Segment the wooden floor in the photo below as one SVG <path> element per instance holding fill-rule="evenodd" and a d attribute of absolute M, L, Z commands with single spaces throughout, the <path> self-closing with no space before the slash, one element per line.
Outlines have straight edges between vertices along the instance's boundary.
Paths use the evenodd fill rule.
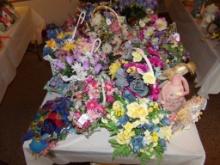
<path fill-rule="evenodd" d="M 23 136 L 39 106 L 43 100 L 45 93 L 43 89 L 44 85 L 50 77 L 50 69 L 46 61 L 40 61 L 38 57 L 38 53 L 32 53 L 28 52 L 30 53 L 26 53 L 22 62 L 17 71 L 17 74 L 15 79 L 8 89 L 4 99 L 0 107 L 0 165 L 8 164 L 11 165 L 25 165 L 24 157 L 22 150 L 22 136 Z M 197 125 L 201 139 L 205 149 L 207 157 L 206 161 L 206 165 L 220 165 L 220 95 L 214 95 L 210 97 L 208 102 L 208 106 L 202 118 Z M 192 95 L 196 90 L 192 88 Z M 191 83 L 190 86 L 192 87 L 195 85 Z M 194 82 L 191 79 L 190 82 Z"/>

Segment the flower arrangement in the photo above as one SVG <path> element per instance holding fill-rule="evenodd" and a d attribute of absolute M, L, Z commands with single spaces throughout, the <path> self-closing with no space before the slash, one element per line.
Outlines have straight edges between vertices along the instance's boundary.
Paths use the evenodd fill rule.
<path fill-rule="evenodd" d="M 113 138 L 109 141 L 114 149 L 113 154 L 113 158 L 120 156 L 129 156 L 134 155 L 139 158 L 143 165 L 148 160 L 156 157 L 161 158 L 166 148 L 166 142 L 170 140 L 172 135 L 171 123 L 169 119 L 169 114 L 156 102 L 154 102 L 149 99 L 137 99 L 136 101 L 129 103 L 125 99 L 118 96 L 115 102 L 114 102 L 109 110 L 109 112 L 105 119 L 102 119 L 102 126 L 107 129 L 108 129 L 112 137 Z"/>
<path fill-rule="evenodd" d="M 121 0 L 117 0 L 114 5 L 113 5 L 116 10 L 118 10 L 121 15 L 125 16 L 127 20 L 130 25 L 134 25 L 140 19 L 146 16 L 146 14 L 152 13 L 156 10 L 158 5 L 157 0 L 125 0 L 127 1 Z"/>
<path fill-rule="evenodd" d="M 155 95 L 151 97 L 157 98 L 155 90 L 157 85 L 156 81 L 157 77 L 155 76 L 154 71 L 150 62 L 150 60 L 154 61 L 154 59 L 152 58 L 148 59 L 143 50 L 135 47 L 131 53 L 131 59 L 130 61 L 126 60 L 117 60 L 113 63 L 110 65 L 109 70 L 111 77 L 115 79 L 115 83 L 118 88 L 122 91 L 122 95 L 130 102 L 134 101 L 137 98 L 141 98 L 149 96 L 152 94 Z M 149 91 L 152 90 L 152 92 Z"/>
<path fill-rule="evenodd" d="M 71 122 L 68 120 L 69 110 L 72 104 L 69 97 L 61 97 L 53 100 L 47 101 L 38 112 L 35 117 L 27 133 L 24 138 L 24 140 L 27 140 L 32 139 L 31 143 L 30 144 L 30 148 L 34 154 L 46 155 L 49 151 L 50 149 L 54 147 L 58 140 L 66 139 L 65 138 L 69 132 L 71 127 Z"/>
<path fill-rule="evenodd" d="M 107 114 L 107 107 L 113 103 L 114 99 L 114 94 L 119 93 L 117 89 L 115 87 L 113 82 L 107 77 L 102 76 L 98 78 L 96 78 L 93 76 L 88 76 L 84 82 L 77 82 L 73 84 L 69 91 L 71 96 L 74 103 L 69 116 L 69 120 L 71 120 L 74 126 L 79 133 L 80 133 L 91 130 L 97 127 L 97 121 Z"/>

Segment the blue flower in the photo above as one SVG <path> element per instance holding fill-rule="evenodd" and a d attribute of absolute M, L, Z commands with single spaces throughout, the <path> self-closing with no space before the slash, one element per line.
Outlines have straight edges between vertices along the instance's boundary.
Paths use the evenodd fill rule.
<path fill-rule="evenodd" d="M 133 102 L 137 99 L 136 98 L 129 90 L 125 90 L 123 93 L 123 97 L 128 101 L 131 102 Z"/>
<path fill-rule="evenodd" d="M 32 152 L 36 153 L 40 153 L 41 152 L 48 147 L 48 144 L 46 140 L 39 140 L 39 141 L 35 139 L 33 139 L 30 144 L 29 146 L 32 151 Z"/>
<path fill-rule="evenodd" d="M 146 124 L 148 123 L 141 125 L 141 130 L 142 128 L 145 132 L 147 130 L 151 132 L 154 130 L 154 124 L 150 123 Z"/>
<path fill-rule="evenodd" d="M 143 137 L 141 136 L 138 136 L 134 137 L 131 141 L 131 142 L 134 154 L 135 153 L 136 153 L 140 152 L 140 148 L 141 150 L 144 146 Z"/>
<path fill-rule="evenodd" d="M 124 117 L 119 118 L 118 122 L 118 126 L 121 127 L 127 123 L 129 119 L 130 118 L 126 115 L 122 116 Z"/>
<path fill-rule="evenodd" d="M 161 121 L 161 125 L 162 124 L 165 126 L 169 126 L 170 124 L 170 119 L 168 117 L 164 117 Z"/>
<path fill-rule="evenodd" d="M 159 144 L 164 148 L 166 148 L 167 145 L 165 140 L 163 139 L 159 139 Z"/>
<path fill-rule="evenodd" d="M 42 128 L 41 129 L 41 135 L 46 134 L 51 134 L 51 135 L 55 132 L 57 128 L 55 124 L 52 120 L 48 119 L 46 119 L 43 124 Z"/>
<path fill-rule="evenodd" d="M 133 80 L 130 85 L 131 90 L 136 93 L 142 97 L 146 96 L 148 93 L 148 88 L 144 83 L 142 80 Z"/>
<path fill-rule="evenodd" d="M 44 47 L 43 50 L 43 57 L 47 55 L 52 55 L 54 51 L 50 48 L 48 47 Z"/>

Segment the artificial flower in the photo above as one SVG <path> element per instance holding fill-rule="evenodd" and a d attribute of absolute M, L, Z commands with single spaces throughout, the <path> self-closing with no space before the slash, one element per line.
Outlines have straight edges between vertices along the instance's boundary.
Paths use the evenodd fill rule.
<path fill-rule="evenodd" d="M 89 100 L 86 104 L 86 108 L 89 110 L 96 110 L 98 106 L 98 103 L 96 99 L 93 99 Z"/>
<path fill-rule="evenodd" d="M 143 56 L 141 55 L 142 54 L 137 51 L 134 51 L 132 54 L 133 58 L 133 61 L 136 62 L 140 62 L 143 58 Z"/>
<path fill-rule="evenodd" d="M 147 28 L 144 33 L 144 36 L 147 38 L 151 37 L 154 33 L 155 29 L 155 28 L 151 26 Z"/>
<path fill-rule="evenodd" d="M 50 40 L 46 42 L 47 47 L 51 48 L 52 49 L 58 48 L 57 47 L 57 45 L 55 40 L 53 39 Z"/>
<path fill-rule="evenodd" d="M 130 89 L 137 94 L 142 97 L 146 96 L 148 93 L 148 87 L 144 84 L 143 80 L 137 79 L 133 80 L 130 84 Z"/>
<path fill-rule="evenodd" d="M 148 109 L 145 107 L 141 105 L 136 102 L 134 102 L 127 105 L 127 115 L 130 117 L 135 119 L 136 118 L 140 118 L 138 119 L 142 118 L 146 118 L 146 117 L 148 114 Z"/>
<path fill-rule="evenodd" d="M 118 21 L 113 21 L 112 25 L 111 23 L 111 28 L 112 32 L 117 34 L 120 33 L 121 29 L 119 24 Z"/>
<path fill-rule="evenodd" d="M 163 18 L 158 18 L 155 23 L 155 26 L 158 31 L 162 31 L 167 29 L 167 21 Z"/>
<path fill-rule="evenodd" d="M 125 111 L 123 105 L 120 101 L 115 101 L 113 104 L 112 108 L 116 117 L 120 117 L 123 116 Z"/>
<path fill-rule="evenodd" d="M 121 63 L 117 60 L 117 61 L 111 64 L 109 68 L 109 74 L 111 75 L 112 79 L 116 77 L 115 76 L 117 72 L 121 67 Z"/>
<path fill-rule="evenodd" d="M 160 128 L 159 134 L 160 138 L 162 138 L 166 140 L 170 140 L 172 135 L 172 130 L 170 126 L 167 126 Z"/>
<path fill-rule="evenodd" d="M 65 43 L 62 49 L 66 51 L 70 51 L 74 49 L 76 47 L 74 43 L 70 42 L 65 42 Z"/>
<path fill-rule="evenodd" d="M 154 132 L 153 132 L 151 136 L 153 142 L 156 143 L 158 142 L 159 138 L 158 133 Z"/>
<path fill-rule="evenodd" d="M 92 26 L 97 26 L 101 25 L 101 23 L 103 19 L 102 15 L 100 13 L 96 13 L 92 19 L 91 22 Z"/>
<path fill-rule="evenodd" d="M 116 139 L 119 144 L 128 144 L 133 136 L 135 135 L 135 132 L 134 131 L 130 131 L 124 130 L 125 131 L 121 131 L 118 135 L 117 133 Z"/>
<path fill-rule="evenodd" d="M 127 131 L 132 131 L 133 128 L 135 128 L 133 123 L 128 122 L 122 127 Z"/>
<path fill-rule="evenodd" d="M 143 74 L 143 79 L 146 84 L 155 84 L 156 82 L 156 78 L 152 72 L 148 72 Z"/>
<path fill-rule="evenodd" d="M 141 136 L 134 136 L 136 137 L 132 138 L 131 142 L 133 150 L 134 153 L 138 153 L 143 147 L 144 149 L 144 144 L 143 137 Z"/>
<path fill-rule="evenodd" d="M 108 54 L 112 52 L 112 47 L 109 43 L 105 43 L 104 45 L 103 43 L 102 50 L 105 54 Z"/>

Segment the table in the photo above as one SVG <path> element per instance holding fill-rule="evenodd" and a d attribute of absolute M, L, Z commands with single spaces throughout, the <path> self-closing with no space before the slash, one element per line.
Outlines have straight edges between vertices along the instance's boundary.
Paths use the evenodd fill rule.
<path fill-rule="evenodd" d="M 19 65 L 22 59 L 30 41 L 36 40 L 39 44 L 41 41 L 41 32 L 45 25 L 45 21 L 32 9 L 30 7 L 24 6 L 22 7 L 16 7 L 15 9 L 19 16 L 18 20 L 15 23 L 12 27 L 10 27 L 8 31 L 0 35 L 8 36 L 11 38 L 3 40 L 3 47 L 0 51 L 0 103 L 5 93 L 8 86 L 14 78 L 16 74 L 16 69 Z"/>
<path fill-rule="evenodd" d="M 209 94 L 216 94 L 220 92 L 220 55 L 220 43 L 216 44 L 216 43 L 211 41 L 205 37 L 204 31 L 195 21 L 189 12 L 185 8 L 181 1 L 182 0 L 165 0 L 167 5 L 167 9 L 173 21 L 177 23 L 178 32 L 181 34 L 181 39 L 183 43 L 185 48 L 190 52 L 192 59 L 197 65 L 197 87 L 201 87 L 198 94 L 207 98 Z"/>
<path fill-rule="evenodd" d="M 107 130 L 101 129 L 88 138 L 83 135 L 79 135 L 73 134 L 69 135 L 65 141 L 58 142 L 57 146 L 53 149 L 54 157 L 39 157 L 37 158 L 33 156 L 29 148 L 30 141 L 26 141 L 23 145 L 23 149 L 27 165 L 51 165 L 54 163 L 62 164 L 66 164 L 70 162 L 86 162 L 107 163 L 130 164 L 138 164 L 139 162 L 136 158 L 132 157 L 124 158 L 118 158 L 113 161 L 112 158 L 112 153 L 113 149 L 108 142 L 109 138 L 109 134 Z M 161 165 L 203 165 L 205 160 L 205 153 L 196 127 L 193 123 L 189 129 L 177 133 L 173 138 L 169 144 L 163 160 L 162 159 Z M 48 94 L 45 99 L 44 102 L 49 99 L 57 97 L 53 95 Z M 153 160 L 148 163 L 150 165 L 156 163 L 156 160 Z"/>

